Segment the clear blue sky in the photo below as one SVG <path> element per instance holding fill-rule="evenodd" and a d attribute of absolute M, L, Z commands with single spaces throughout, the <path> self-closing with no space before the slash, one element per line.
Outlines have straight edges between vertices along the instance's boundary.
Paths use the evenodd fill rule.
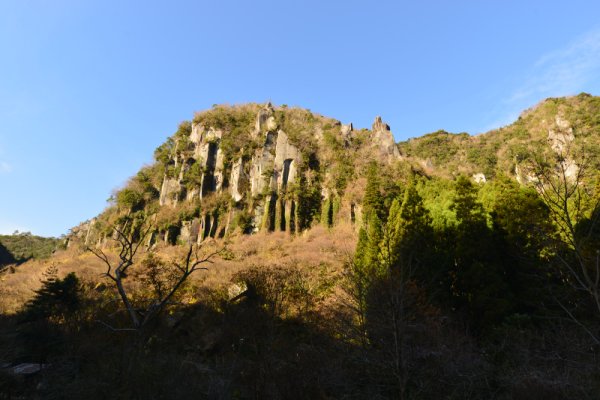
<path fill-rule="evenodd" d="M 175 131 L 178 123 L 215 103 L 272 102 L 301 106 L 361 127 L 369 127 L 377 114 L 390 124 L 398 141 L 440 129 L 474 134 L 512 122 L 519 112 L 546 97 L 575 94 L 582 91 L 600 95 L 600 1 L 462 1 L 458 0 L 418 1 L 160 1 L 0 0 L 0 233 L 11 233 L 16 229 L 42 235 L 61 235 L 80 222 L 96 215 L 106 206 L 106 199 L 145 163 L 151 162 L 153 150 Z"/>

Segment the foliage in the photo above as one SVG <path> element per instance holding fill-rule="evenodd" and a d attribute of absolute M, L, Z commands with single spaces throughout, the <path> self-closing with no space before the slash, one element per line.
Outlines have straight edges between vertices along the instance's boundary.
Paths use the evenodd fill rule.
<path fill-rule="evenodd" d="M 443 165 L 453 158 L 458 154 L 463 143 L 469 140 L 469 136 L 465 133 L 457 134 L 452 134 L 442 130 L 440 130 L 423 136 L 417 140 L 411 140 L 400 145 L 401 152 L 409 156 L 417 155 L 422 158 L 434 160 L 434 164 L 438 166 Z"/>
<path fill-rule="evenodd" d="M 286 133 L 289 138 L 290 142 L 297 146 L 304 159 L 305 164 L 310 164 L 310 159 L 315 158 L 318 150 L 315 145 L 314 140 L 314 135 L 318 125 L 318 118 L 308 110 L 304 110 L 299 108 L 288 108 L 283 110 L 275 110 L 274 117 L 278 127 Z"/>
<path fill-rule="evenodd" d="M 428 209 L 432 219 L 432 225 L 436 230 L 440 231 L 452 226 L 456 225 L 456 214 L 450 209 L 454 199 L 454 186 L 452 181 L 434 177 L 429 179 L 419 179 L 416 183 L 416 188 L 423 200 L 424 206 Z"/>
<path fill-rule="evenodd" d="M 254 224 L 252 215 L 248 212 L 244 210 L 245 211 L 240 211 L 236 213 L 232 225 L 233 229 L 239 228 L 242 233 L 247 234 L 251 234 L 254 229 Z"/>
<path fill-rule="evenodd" d="M 154 153 L 154 157 L 156 161 L 164 165 L 168 164 L 171 158 L 171 156 L 175 146 L 175 142 L 173 138 L 169 137 L 166 141 L 157 148 Z"/>
<path fill-rule="evenodd" d="M 16 261 L 14 257 L 6 247 L 0 242 L 0 266 L 11 264 L 14 264 Z"/>
<path fill-rule="evenodd" d="M 327 153 L 331 153 L 331 158 L 330 165 L 328 165 L 328 171 L 332 178 L 333 182 L 333 186 L 340 195 L 343 193 L 347 185 L 351 182 L 354 177 L 355 171 L 355 166 L 353 160 L 347 155 L 348 151 L 340 135 L 340 129 L 338 125 L 328 124 L 324 126 L 323 137 Z"/>
<path fill-rule="evenodd" d="M 130 188 L 125 188 L 118 192 L 116 197 L 117 205 L 127 210 L 133 211 L 137 211 L 143 208 L 144 202 L 143 195 L 139 192 L 134 189 Z"/>
<path fill-rule="evenodd" d="M 191 190 L 195 188 L 200 188 L 202 184 L 203 172 L 204 172 L 201 166 L 198 162 L 194 162 L 185 170 L 183 177 L 183 184 L 186 185 L 187 189 Z"/>
<path fill-rule="evenodd" d="M 48 258 L 55 251 L 64 247 L 64 241 L 56 238 L 47 238 L 33 235 L 29 232 L 16 232 L 12 235 L 0 235 L 0 266 L 12 263 L 21 263 L 29 259 L 41 259 Z"/>
<path fill-rule="evenodd" d="M 161 299 L 165 297 L 171 289 L 177 282 L 179 278 L 177 269 L 156 254 L 151 252 L 146 254 L 140 262 L 139 268 L 135 270 L 133 275 L 139 283 L 144 289 L 137 297 L 136 301 L 143 303 L 147 301 L 143 299 L 144 297 L 157 298 Z"/>
<path fill-rule="evenodd" d="M 342 140 L 338 123 L 303 110 L 281 108 L 275 112 L 278 125 L 302 151 L 296 181 L 272 205 L 280 212 L 284 201 L 294 201 L 298 228 L 307 229 L 320 218 L 324 225 L 291 240 L 312 242 L 308 256 L 281 245 L 284 235 L 230 238 L 246 245 L 244 251 L 231 251 L 210 278 L 227 276 L 223 284 L 197 286 L 185 277 L 193 255 L 160 243 L 137 254 L 132 249 L 144 239 L 145 224 L 151 220 L 156 230 L 179 229 L 182 223 L 206 214 L 222 216 L 236 206 L 232 228 L 248 233 L 255 227 L 250 211 L 262 197 L 233 204 L 227 191 L 169 207 L 157 207 L 157 193 L 163 178 L 182 174 L 188 189 L 200 184 L 201 164 L 190 160 L 190 124 L 182 124 L 175 136 L 157 151 L 157 163 L 140 171 L 116 197 L 118 207 L 110 208 L 97 223 L 108 236 L 117 228 L 116 254 L 109 247 L 94 248 L 104 265 L 108 281 L 81 284 L 73 274 L 60 279 L 52 272 L 18 316 L 0 316 L 0 357 L 9 362 L 47 362 L 53 367 L 33 378 L 41 384 L 13 382 L 0 375 L 0 392 L 9 386 L 14 398 L 371 398 L 528 399 L 596 398 L 600 388 L 596 350 L 600 328 L 598 308 L 598 251 L 600 247 L 597 137 L 600 106 L 598 99 L 585 94 L 567 99 L 549 99 L 522 114 L 516 123 L 487 134 L 472 137 L 439 132 L 400 144 L 404 159 L 393 166 L 374 161 L 368 130 L 357 131 Z M 215 107 L 194 120 L 224 130 L 220 145 L 228 158 L 249 157 L 260 143 L 249 139 L 257 107 Z M 343 258 L 343 252 L 324 243 L 345 230 L 358 232 L 356 251 L 349 258 L 344 280 L 338 266 L 319 265 L 325 253 L 332 260 Z M 557 130 L 557 115 L 570 121 L 574 136 L 570 154 L 556 154 L 547 146 L 548 130 Z M 335 218 L 339 210 L 347 212 L 349 206 L 362 215 L 360 227 Z M 568 157 L 587 168 L 574 180 L 563 172 Z M 517 166 L 522 178 L 533 177 L 530 187 L 515 182 Z M 483 171 L 488 182 L 475 184 L 469 176 Z M 281 262 L 282 255 L 296 258 L 288 265 Z M 318 260 L 305 269 L 306 257 Z M 322 202 L 322 188 L 328 192 L 328 201 Z M 332 268 L 334 279 L 322 271 Z M 85 255 L 78 258 L 86 271 Z"/>
<path fill-rule="evenodd" d="M 368 167 L 367 174 L 367 183 L 363 200 L 363 211 L 365 216 L 365 220 L 369 220 L 372 216 L 376 216 L 380 219 L 385 219 L 385 214 L 382 190 L 382 184 L 380 178 L 379 167 L 375 162 L 371 162 Z"/>
<path fill-rule="evenodd" d="M 207 129 L 211 127 L 225 132 L 220 141 L 220 148 L 223 153 L 225 160 L 231 160 L 240 153 L 242 147 L 246 146 L 249 155 L 255 144 L 251 139 L 251 132 L 253 131 L 256 113 L 259 106 L 250 104 L 251 105 L 237 107 L 217 106 L 212 109 L 196 114 L 194 119 L 194 123 L 203 126 Z"/>
<path fill-rule="evenodd" d="M 306 279 L 300 271 L 289 268 L 279 267 L 260 267 L 254 266 L 233 276 L 233 281 L 242 283 L 246 290 L 246 295 L 249 301 L 256 302 L 259 306 L 263 308 L 273 317 L 289 317 L 294 313 L 300 313 L 310 306 L 310 297 Z"/>
<path fill-rule="evenodd" d="M 318 220 L 321 210 L 321 189 L 320 182 L 317 180 L 318 176 L 311 176 L 307 177 L 304 173 L 298 176 L 298 183 L 294 189 L 297 202 L 296 215 L 297 213 L 296 221 L 298 232 L 309 228 L 315 218 Z M 308 180 L 312 177 L 311 181 Z"/>

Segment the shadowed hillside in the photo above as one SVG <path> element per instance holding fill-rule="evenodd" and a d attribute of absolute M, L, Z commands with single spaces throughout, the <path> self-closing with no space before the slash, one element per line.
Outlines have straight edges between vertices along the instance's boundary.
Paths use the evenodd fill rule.
<path fill-rule="evenodd" d="M 0 267 L 3 266 L 10 264 L 14 264 L 16 261 L 14 257 L 6 247 L 1 243 L 0 244 Z"/>

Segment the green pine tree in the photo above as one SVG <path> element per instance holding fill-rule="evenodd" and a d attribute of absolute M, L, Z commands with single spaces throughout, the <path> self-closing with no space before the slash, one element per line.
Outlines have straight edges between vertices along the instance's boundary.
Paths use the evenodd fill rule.
<path fill-rule="evenodd" d="M 379 167 L 375 162 L 371 162 L 368 167 L 367 174 L 367 182 L 363 202 L 363 208 L 364 220 L 367 224 L 371 215 L 376 215 L 380 220 L 384 220 L 384 203 L 381 191 L 382 182 L 381 184 Z"/>

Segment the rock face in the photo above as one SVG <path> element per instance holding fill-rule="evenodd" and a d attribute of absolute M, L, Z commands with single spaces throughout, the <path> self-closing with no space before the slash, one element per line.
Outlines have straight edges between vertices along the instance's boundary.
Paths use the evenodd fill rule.
<path fill-rule="evenodd" d="M 245 210 L 251 213 L 253 230 L 276 230 L 295 231 L 298 207 L 297 194 L 289 194 L 290 190 L 297 182 L 300 173 L 299 166 L 303 164 L 303 156 L 297 146 L 293 144 L 285 130 L 277 125 L 274 107 L 268 103 L 256 113 L 254 128 L 250 134 L 253 142 L 260 144 L 251 154 L 250 159 L 238 156 L 232 159 L 226 159 L 222 147 L 222 140 L 227 133 L 221 129 L 196 123 L 192 124 L 187 152 L 172 155 L 170 163 L 175 171 L 180 171 L 177 177 L 165 175 L 160 189 L 159 204 L 164 207 L 176 207 L 183 202 L 201 201 L 216 194 L 227 193 L 235 206 L 225 213 L 206 209 L 196 221 L 182 221 L 178 235 L 180 242 L 190 243 L 196 241 L 200 242 L 210 237 L 222 236 L 229 228 L 230 221 L 235 220 L 235 215 Z M 185 187 L 187 171 L 193 168 L 196 163 L 202 174 L 199 187 Z M 166 231 L 160 234 L 168 242 L 173 242 L 172 233 Z M 348 136 L 352 129 L 351 124 L 344 134 Z M 240 152 L 247 154 L 243 146 Z"/>
<path fill-rule="evenodd" d="M 579 170 L 578 166 L 573 159 L 569 157 L 571 145 L 575 138 L 573 130 L 568 120 L 567 122 L 559 113 L 555 118 L 555 127 L 548 129 L 548 141 L 552 149 L 557 155 L 561 156 L 560 167 L 564 172 L 566 178 L 572 181 L 576 179 Z"/>
<path fill-rule="evenodd" d="M 565 120 L 560 114 L 555 116 L 555 127 L 548 130 L 548 140 L 552 149 L 557 153 L 562 154 L 566 152 L 568 148 L 575 138 L 572 127 L 570 125 L 569 121 Z"/>
<path fill-rule="evenodd" d="M 528 185 L 528 184 L 537 182 L 537 178 L 536 177 L 530 169 L 525 166 L 517 164 L 515 167 L 515 177 L 518 183 L 522 185 Z"/>
<path fill-rule="evenodd" d="M 256 119 L 255 129 L 253 133 L 253 137 L 258 135 L 264 131 L 272 131 L 276 129 L 277 125 L 275 119 L 273 115 L 274 111 L 272 104 L 269 101 L 258 113 Z"/>
<path fill-rule="evenodd" d="M 168 205 L 174 206 L 177 204 L 181 187 L 180 181 L 179 179 L 164 177 L 160 192 L 159 203 L 161 206 Z"/>
<path fill-rule="evenodd" d="M 372 126 L 372 140 L 373 146 L 377 147 L 381 155 L 387 157 L 389 162 L 400 159 L 400 154 L 395 142 L 390 126 L 383 122 L 381 117 L 377 116 Z"/>
<path fill-rule="evenodd" d="M 344 142 L 347 146 L 349 144 L 353 130 L 353 125 L 354 124 L 350 123 L 345 125 L 341 125 L 341 135 L 344 140 Z"/>
<path fill-rule="evenodd" d="M 579 96 L 565 99 L 549 99 L 522 115 L 514 124 L 478 136 L 440 131 L 396 144 L 390 128 L 380 117 L 375 118 L 371 130 L 354 130 L 354 126 L 301 109 L 266 105 L 217 106 L 196 115 L 193 122 L 184 123 L 176 133 L 157 149 L 155 164 L 146 168 L 143 182 L 133 178 L 128 188 L 142 204 L 126 210 L 121 203 L 98 218 L 74 228 L 69 238 L 90 246 L 102 246 L 113 234 L 112 226 L 117 216 L 143 211 L 149 212 L 156 229 L 147 241 L 148 246 L 160 243 L 195 243 L 237 232 L 275 231 L 300 232 L 319 222 L 328 226 L 347 221 L 360 225 L 365 166 L 373 160 L 383 169 L 387 164 L 397 173 L 406 170 L 423 175 L 450 178 L 464 173 L 481 183 L 494 178 L 497 171 L 513 176 L 523 185 L 538 183 L 529 155 L 535 150 L 546 156 L 559 155 L 556 170 L 565 174 L 568 179 L 575 179 L 580 172 L 577 150 L 589 145 L 597 146 L 597 98 Z M 600 156 L 591 153 L 593 165 L 600 165 Z"/>
<path fill-rule="evenodd" d="M 322 220 L 330 227 L 335 223 L 338 214 L 343 214 L 338 221 L 360 221 L 360 206 L 354 198 L 344 198 L 344 189 L 353 183 L 348 179 L 362 172 L 353 170 L 352 160 L 358 157 L 374 157 L 382 164 L 401 159 L 389 127 L 378 116 L 368 137 L 356 137 L 352 123 L 346 124 L 299 109 L 276 108 L 269 103 L 262 106 L 238 107 L 219 106 L 198 115 L 192 123 L 180 126 L 180 130 L 161 147 L 161 156 L 157 158 L 162 176 L 157 198 L 156 230 L 150 234 L 146 244 L 150 247 L 156 243 L 183 244 L 199 243 L 210 238 L 222 237 L 232 231 L 250 232 L 271 231 L 299 232 Z M 86 241 L 101 245 L 111 233 L 89 234 L 96 228 L 91 223 L 79 233 Z"/>
<path fill-rule="evenodd" d="M 243 196 L 241 192 L 241 182 L 243 178 L 244 170 L 244 166 L 243 159 L 239 158 L 233 165 L 232 167 L 230 179 L 230 192 L 232 197 L 235 202 L 239 202 Z"/>
<path fill-rule="evenodd" d="M 277 142 L 275 151 L 274 168 L 274 173 L 273 178 L 275 179 L 277 188 L 280 191 L 285 190 L 288 185 L 294 183 L 296 176 L 296 166 L 300 161 L 300 154 L 298 148 L 291 144 L 286 133 L 282 131 L 279 131 L 277 137 Z"/>

